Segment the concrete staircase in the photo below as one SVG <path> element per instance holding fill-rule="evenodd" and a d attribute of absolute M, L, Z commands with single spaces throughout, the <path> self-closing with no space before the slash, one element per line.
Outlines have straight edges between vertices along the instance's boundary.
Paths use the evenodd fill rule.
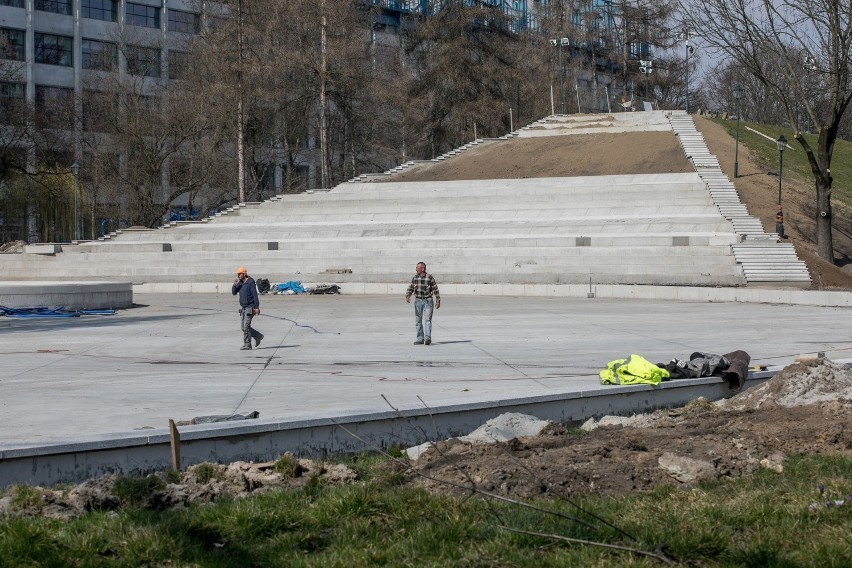
<path fill-rule="evenodd" d="M 276 282 L 299 280 L 304 284 L 337 283 L 348 293 L 390 291 L 408 283 L 416 262 L 424 260 L 443 286 L 513 285 L 518 294 L 526 293 L 523 285 L 610 284 L 681 286 L 744 286 L 752 281 L 788 283 L 799 273 L 780 271 L 771 263 L 761 266 L 759 245 L 770 245 L 774 256 L 790 248 L 775 243 L 754 224 L 712 165 L 713 157 L 699 154 L 692 144 L 701 145 L 678 115 L 654 112 L 596 116 L 553 116 L 506 135 L 513 137 L 586 133 L 595 128 L 637 130 L 662 130 L 675 128 L 698 173 L 451 181 L 447 182 L 392 182 L 393 175 L 407 166 L 351 180 L 331 190 L 278 196 L 262 203 L 242 203 L 202 221 L 172 223 L 155 230 L 126 230 L 103 240 L 69 245 L 35 245 L 28 249 L 35 254 L 0 255 L 0 269 L 9 280 L 130 280 L 144 291 L 228 291 L 236 266 L 246 265 L 252 275 Z M 448 160 L 481 141 L 477 141 L 443 157 Z"/>
<path fill-rule="evenodd" d="M 631 112 L 607 114 L 592 114 L 558 115 L 549 116 L 517 131 L 517 137 L 535 137 L 561 135 L 632 132 L 640 132 L 657 131 L 670 132 L 672 128 L 667 113 L 663 111 L 653 111 L 649 112 Z"/>
<path fill-rule="evenodd" d="M 805 263 L 798 258 L 792 244 L 779 242 L 778 234 L 765 232 L 759 220 L 750 215 L 740 200 L 734 185 L 723 172 L 717 158 L 709 152 L 702 134 L 698 132 L 691 117 L 683 111 L 674 111 L 669 115 L 672 128 L 688 158 L 705 184 L 721 214 L 732 223 L 739 238 L 737 244 L 732 245 L 732 250 L 749 284 L 769 283 L 781 283 L 808 286 L 812 283 Z"/>
<path fill-rule="evenodd" d="M 614 176 L 442 182 L 345 184 L 328 193 L 291 195 L 268 203 L 249 203 L 209 222 L 185 223 L 159 230 L 127 231 L 107 241 L 65 246 L 61 254 L 50 256 L 27 254 L 3 261 L 17 261 L 12 273 L 52 280 L 129 279 L 136 283 L 229 282 L 236 265 L 247 265 L 253 275 L 266 277 L 275 282 L 294 279 L 309 283 L 405 283 L 417 261 L 424 260 L 443 283 L 592 284 L 743 285 L 745 280 L 729 249 L 736 240 L 731 224 L 721 217 L 696 174 L 668 174 L 653 176 Z"/>

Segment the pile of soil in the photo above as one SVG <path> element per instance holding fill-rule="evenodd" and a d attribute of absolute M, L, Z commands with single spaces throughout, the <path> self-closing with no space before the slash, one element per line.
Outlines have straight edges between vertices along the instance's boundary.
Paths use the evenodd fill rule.
<path fill-rule="evenodd" d="M 546 497 L 552 492 L 617 495 L 649 490 L 657 486 L 691 484 L 701 481 L 740 477 L 766 467 L 781 472 L 787 457 L 794 454 L 839 454 L 852 457 L 852 368 L 825 360 L 791 364 L 764 384 L 714 404 L 701 398 L 681 408 L 664 410 L 620 420 L 593 420 L 583 426 L 584 434 L 568 433 L 564 427 L 552 427 L 539 436 L 517 438 L 503 443 L 481 444 L 455 439 L 434 444 L 434 448 L 424 451 L 408 472 L 409 483 L 436 492 L 465 493 L 470 486 L 502 495 L 521 498 Z M 448 480 L 453 486 L 435 480 Z"/>
<path fill-rule="evenodd" d="M 0 254 L 19 254 L 24 252 L 26 244 L 26 242 L 22 240 L 17 240 L 4 243 L 0 246 Z"/>
<path fill-rule="evenodd" d="M 191 503 L 212 502 L 222 498 L 243 498 L 276 490 L 302 488 L 309 484 L 318 482 L 327 485 L 350 483 L 357 479 L 356 472 L 343 464 L 324 464 L 286 454 L 277 462 L 236 462 L 226 465 L 206 463 L 191 466 L 181 473 L 179 481 L 170 482 L 168 475 L 163 472 L 143 478 L 123 478 L 112 473 L 68 488 L 51 488 L 35 487 L 25 499 L 13 492 L 0 499 L 0 516 L 23 517 L 41 516 L 62 519 L 77 517 L 91 511 L 112 511 L 131 504 L 157 510 L 182 508 Z"/>
<path fill-rule="evenodd" d="M 394 182 L 511 179 L 665 173 L 686 173 L 696 171 L 687 159 L 676 138 L 671 132 L 629 132 L 617 134 L 579 134 L 503 140 L 476 146 L 449 160 L 419 164 L 395 175 L 387 180 Z"/>

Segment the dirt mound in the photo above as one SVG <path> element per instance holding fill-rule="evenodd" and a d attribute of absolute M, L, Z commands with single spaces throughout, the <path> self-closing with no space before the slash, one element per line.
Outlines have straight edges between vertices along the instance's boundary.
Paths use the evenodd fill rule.
<path fill-rule="evenodd" d="M 495 144 L 486 144 L 472 148 L 452 160 L 420 165 L 390 177 L 388 181 L 396 182 L 534 178 L 695 172 L 671 132 L 628 132 L 619 134 L 604 133 L 532 138 L 515 138 Z"/>
<path fill-rule="evenodd" d="M 848 366 L 825 360 L 814 360 L 790 365 L 777 374 L 772 379 L 733 398 L 720 402 L 720 407 L 731 410 L 759 409 L 765 406 L 774 406 L 791 407 L 835 401 L 844 401 L 852 404 L 852 370 Z"/>
<path fill-rule="evenodd" d="M 436 492 L 464 492 L 460 489 L 434 480 L 444 480 L 461 487 L 472 487 L 513 497 L 541 497 L 551 492 L 617 494 L 649 490 L 657 486 L 688 484 L 704 480 L 734 478 L 767 468 L 782 472 L 787 455 L 838 453 L 852 457 L 852 401 L 850 397 L 849 368 L 824 360 L 790 366 L 759 387 L 745 391 L 718 405 L 701 398 L 683 407 L 627 418 L 601 419 L 580 434 L 553 427 L 547 435 L 521 438 L 490 445 L 476 445 L 456 439 L 435 444 L 435 448 L 425 451 L 409 472 L 409 483 Z"/>
<path fill-rule="evenodd" d="M 0 254 L 20 254 L 24 252 L 26 244 L 26 242 L 22 240 L 18 240 L 16 241 L 11 241 L 0 245 Z"/>
<path fill-rule="evenodd" d="M 128 478 L 115 475 L 106 475 L 66 489 L 19 488 L 0 500 L 0 516 L 70 518 L 92 511 L 114 510 L 127 505 L 136 505 L 158 510 L 182 507 L 192 503 L 212 502 L 224 497 L 241 498 L 278 489 L 304 487 L 310 483 L 338 484 L 353 482 L 358 478 L 355 471 L 342 464 L 324 464 L 286 454 L 279 461 L 262 463 L 236 462 L 227 465 L 204 463 L 191 466 L 176 479 L 165 473 L 139 478 Z"/>

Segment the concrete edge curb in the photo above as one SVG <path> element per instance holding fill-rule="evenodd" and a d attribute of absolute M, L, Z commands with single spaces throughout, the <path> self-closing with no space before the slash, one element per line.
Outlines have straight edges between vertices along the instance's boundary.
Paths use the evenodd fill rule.
<path fill-rule="evenodd" d="M 716 401 L 731 395 L 722 378 L 710 377 L 665 382 L 658 386 L 645 385 L 613 386 L 587 391 L 427 408 L 350 415 L 286 422 L 276 419 L 247 423 L 221 423 L 184 427 L 180 433 L 181 468 L 200 462 L 270 461 L 288 450 L 305 457 L 352 453 L 395 445 L 409 447 L 428 441 L 468 434 L 488 420 L 506 412 L 518 412 L 561 423 L 572 423 L 607 414 L 623 415 L 682 405 L 700 396 Z M 12 446 L 0 450 L 0 487 L 21 483 L 45 485 L 76 482 L 110 473 L 136 474 L 172 468 L 169 435 L 166 429 L 155 429 L 146 434 L 135 432 L 97 436 L 86 440 Z M 748 386 L 756 385 L 772 376 L 772 371 L 749 377 Z"/>

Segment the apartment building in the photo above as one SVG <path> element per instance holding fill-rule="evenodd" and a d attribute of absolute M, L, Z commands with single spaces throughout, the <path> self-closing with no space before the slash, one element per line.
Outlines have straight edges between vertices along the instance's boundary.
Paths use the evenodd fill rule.
<path fill-rule="evenodd" d="M 66 96 L 69 92 L 82 90 L 83 71 L 141 74 L 150 77 L 175 78 L 187 64 L 186 53 L 177 48 L 182 38 L 200 31 L 201 15 L 195 11 L 195 4 L 181 0 L 13 0 L 0 0 L 0 38 L 5 48 L 2 53 L 3 59 L 21 62 L 14 81 L 4 81 L 0 96 L 23 98 L 31 102 Z M 128 48 L 118 49 L 123 41 Z"/>
<path fill-rule="evenodd" d="M 85 132 L 98 137 L 100 116 L 93 109 L 108 96 L 111 86 L 129 76 L 140 86 L 142 98 L 151 100 L 151 112 L 156 112 L 159 91 L 169 80 L 182 78 L 191 64 L 187 45 L 212 16 L 201 13 L 202 2 L 186 0 L 0 0 L 0 108 L 11 108 L 15 102 L 27 102 L 50 127 L 65 131 L 63 148 L 49 156 L 50 162 L 69 169 L 73 163 L 83 164 L 81 180 L 92 173 L 86 166 L 92 159 L 81 139 Z M 271 154 L 268 166 L 259 178 L 264 194 L 277 193 L 284 181 L 282 167 Z M 63 107 L 73 108 L 73 117 L 81 121 L 78 128 L 66 117 L 55 119 L 51 112 Z M 307 164 L 299 164 L 296 169 L 305 186 L 310 186 L 314 168 Z M 167 163 L 162 175 L 163 196 L 169 194 L 171 171 Z M 45 156 L 36 156 L 31 152 L 30 160 L 41 162 Z M 98 159 L 122 159 L 117 153 Z M 177 200 L 175 209 L 181 209 L 181 201 Z"/>

